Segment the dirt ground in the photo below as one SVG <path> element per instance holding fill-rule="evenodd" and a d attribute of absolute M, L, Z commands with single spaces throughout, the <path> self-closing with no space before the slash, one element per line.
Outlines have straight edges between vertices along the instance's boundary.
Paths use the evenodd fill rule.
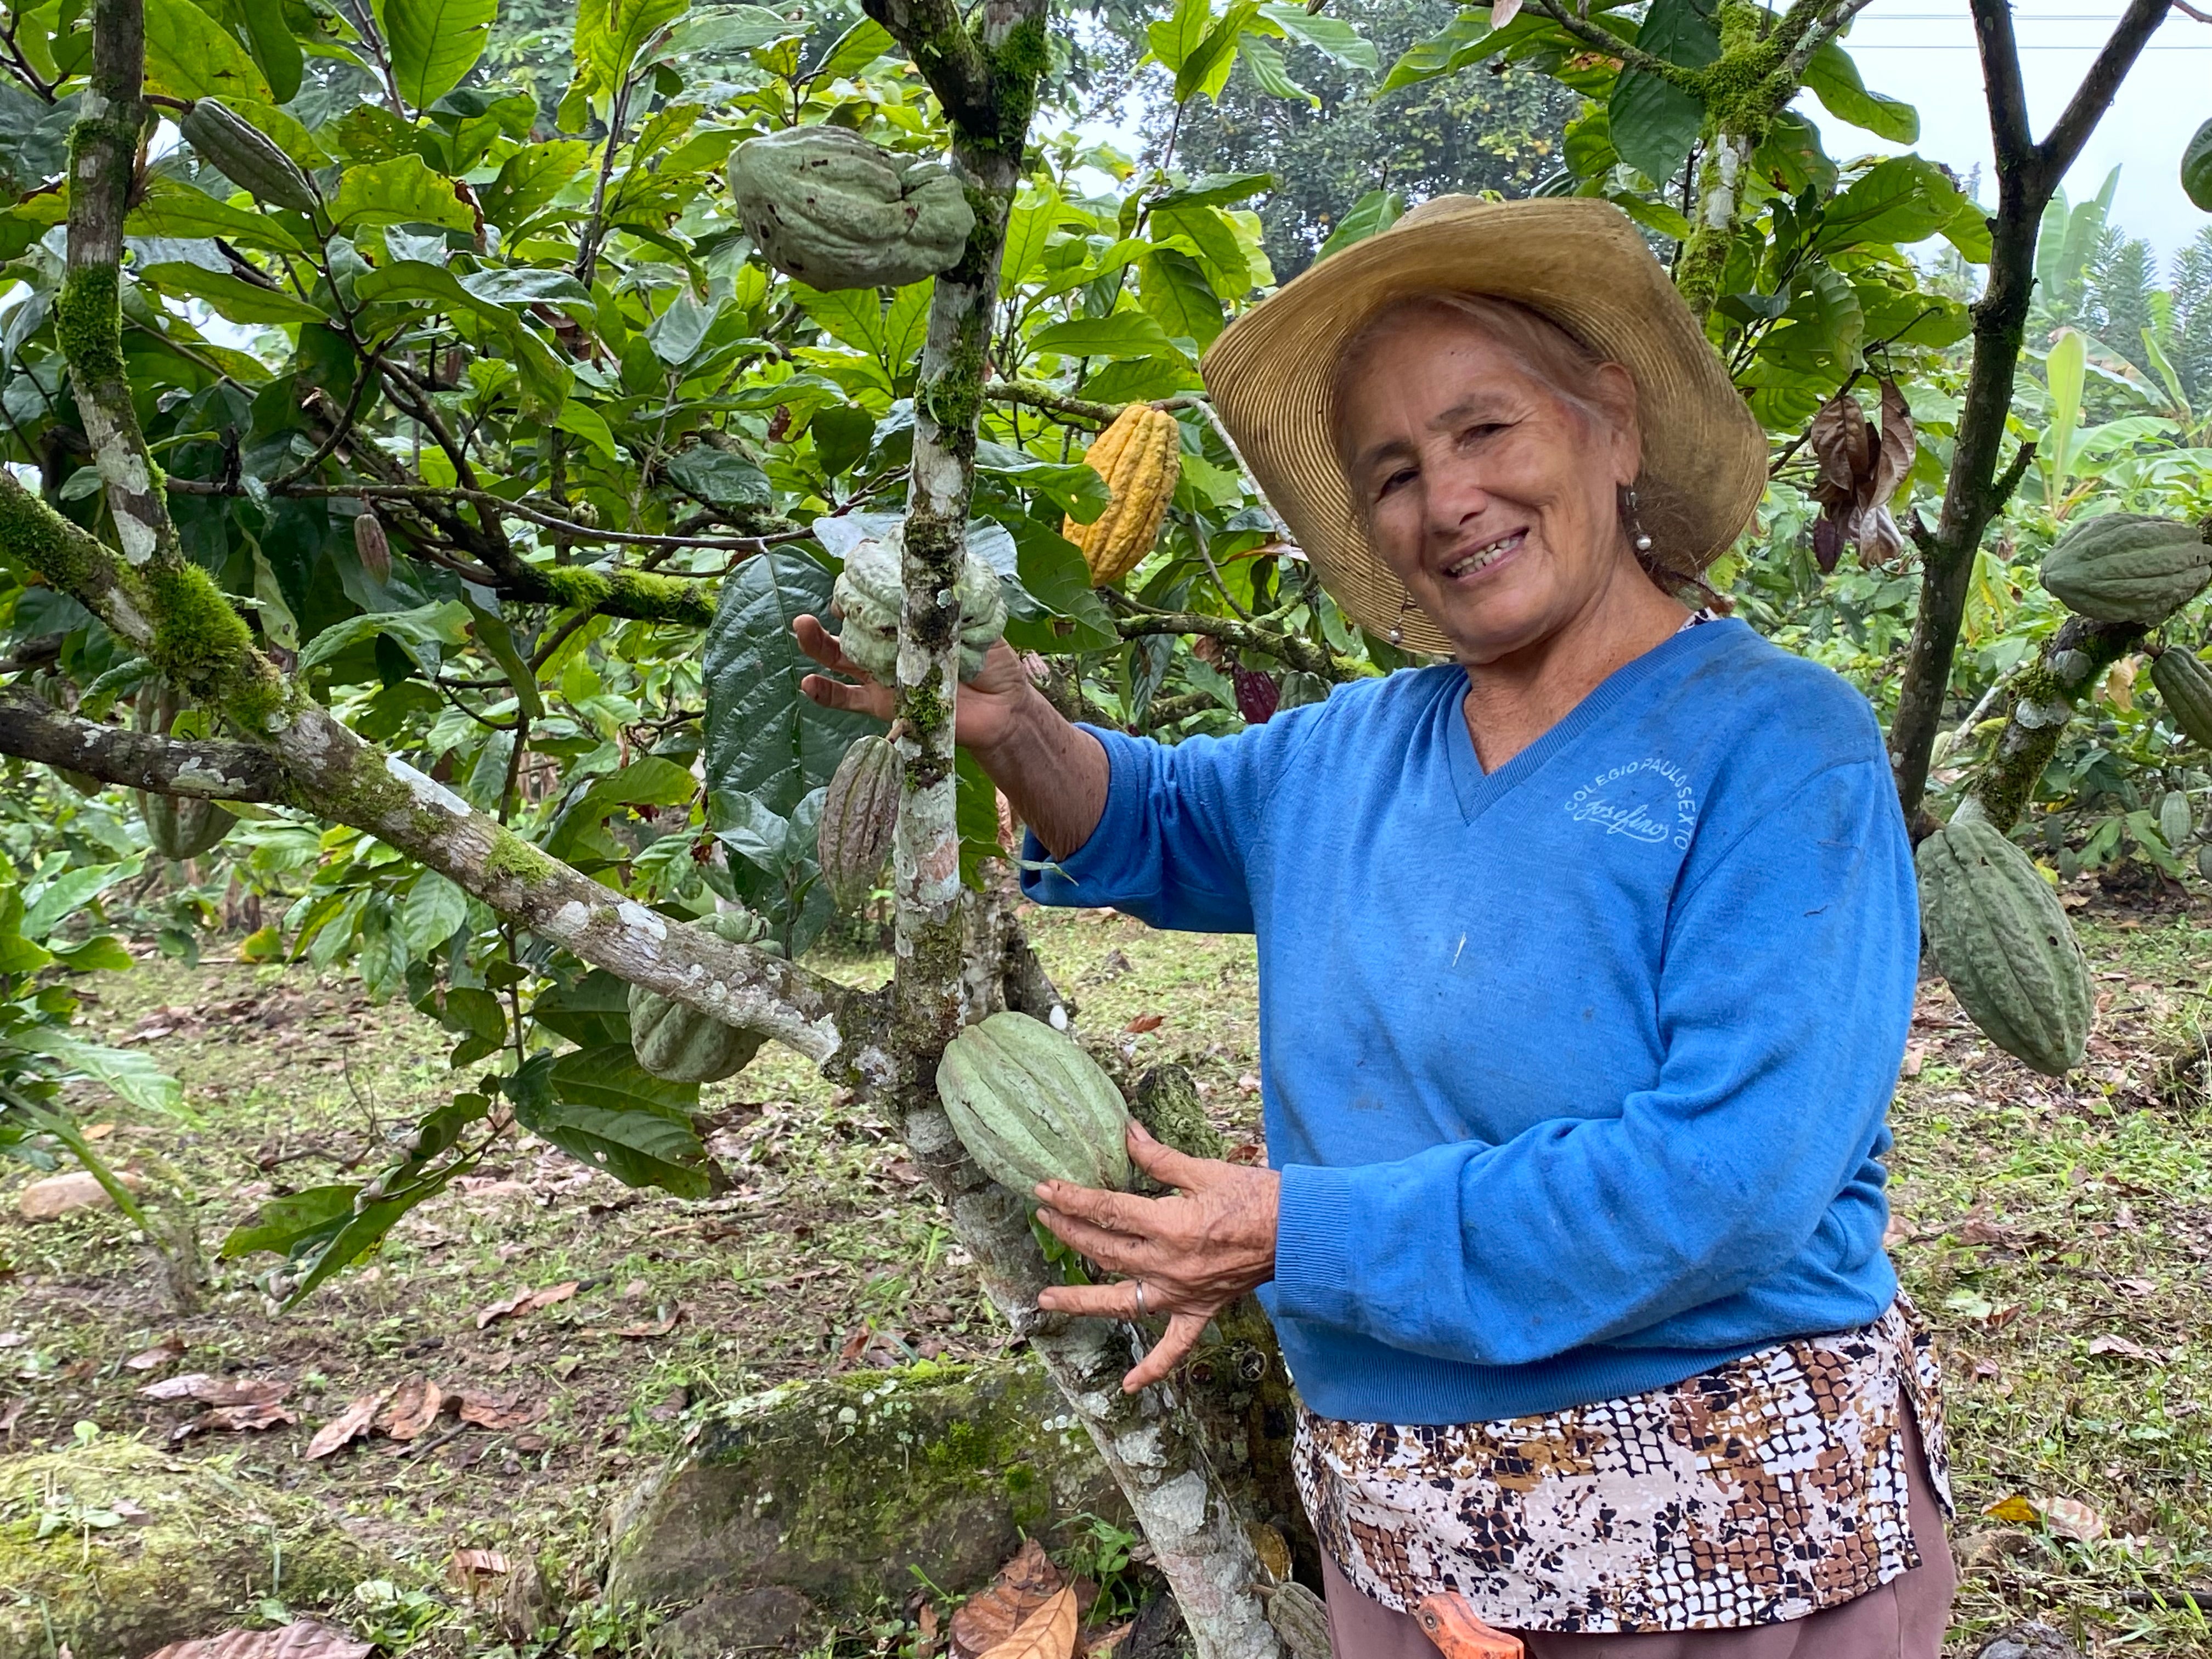
<path fill-rule="evenodd" d="M 16 1215 L 17 1175 L 0 1189 L 0 1413 L 13 1453 L 137 1435 L 315 1498 L 400 1565 L 410 1613 L 336 1609 L 391 1650 L 477 1650 L 453 1577 L 456 1551 L 495 1550 L 564 1563 L 568 1595 L 587 1599 L 602 1564 L 607 1505 L 719 1401 L 797 1376 L 997 1351 L 1005 1337 L 890 1127 L 775 1049 L 707 1097 L 711 1147 L 736 1184 L 696 1203 L 631 1191 L 540 1145 L 522 1145 L 407 1218 L 375 1259 L 283 1314 L 256 1280 L 276 1258 L 217 1259 L 221 1238 L 268 1198 L 335 1178 L 450 1087 L 442 1034 L 398 1001 L 371 1005 L 350 979 L 214 960 L 191 970 L 162 960 L 94 981 L 87 1024 L 156 1057 L 184 1081 L 191 1121 L 149 1119 L 88 1092 L 82 1105 L 114 1162 L 141 1172 L 170 1224 L 190 1218 L 198 1264 L 173 1267 L 112 1209 L 30 1224 Z M 2212 1173 L 2203 1150 L 2212 907 L 2104 912 L 2095 904 L 2076 915 L 2101 980 L 2090 1063 L 2063 1082 L 2037 1078 L 1978 1038 L 1937 981 L 1925 988 L 1898 1098 L 1893 1242 L 1911 1291 L 1943 1340 L 1965 1578 L 1958 1640 L 2030 1613 L 2049 1619 L 2094 1653 L 2212 1656 L 2212 1631 L 2192 1596 L 2212 1605 L 2212 1359 L 2202 1316 L 2212 1244 Z M 1192 1067 L 1220 1125 L 1241 1140 L 1256 1134 L 1255 972 L 1249 939 L 1158 934 L 1111 915 L 1038 913 L 1038 948 L 1091 1034 L 1116 1033 L 1138 1066 L 1170 1059 Z M 448 1420 L 410 1442 L 371 1439 L 310 1462 L 309 1437 L 355 1401 L 418 1378 L 482 1397 L 489 1426 Z M 283 1386 L 270 1427 L 193 1431 L 204 1406 L 142 1397 L 149 1383 L 188 1372 Z M 564 1653 L 621 1651 L 637 1629 L 614 1613 L 572 1621 Z M 911 1650 L 896 1617 L 841 1640 L 848 1652 Z M 881 978 L 884 961 L 828 963 L 858 983 Z M 533 1291 L 542 1304 L 495 1310 Z"/>

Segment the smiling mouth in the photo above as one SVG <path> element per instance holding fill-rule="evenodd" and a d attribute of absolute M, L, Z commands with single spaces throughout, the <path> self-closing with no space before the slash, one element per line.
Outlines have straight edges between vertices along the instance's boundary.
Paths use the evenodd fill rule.
<path fill-rule="evenodd" d="M 1516 530 L 1481 546 L 1443 568 L 1441 574 L 1448 580 L 1460 580 L 1478 574 L 1523 544 L 1527 532 L 1525 528 Z"/>

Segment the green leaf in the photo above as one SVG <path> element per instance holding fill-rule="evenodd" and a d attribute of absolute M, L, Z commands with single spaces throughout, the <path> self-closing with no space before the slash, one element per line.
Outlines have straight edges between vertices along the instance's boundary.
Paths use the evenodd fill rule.
<path fill-rule="evenodd" d="M 611 1112 L 652 1112 L 678 1121 L 686 1121 L 697 1101 L 699 1085 L 663 1079 L 644 1071 L 638 1064 L 627 1036 L 617 1042 L 583 1047 L 556 1058 L 551 1074 L 555 1098 L 577 1104 L 598 1107 Z"/>
<path fill-rule="evenodd" d="M 1320 108 L 1320 98 L 1291 78 L 1281 53 L 1271 41 L 1252 33 L 1243 41 L 1239 56 L 1261 90 L 1271 96 L 1304 102 L 1313 108 Z"/>
<path fill-rule="evenodd" d="M 674 456 L 665 465 L 666 477 L 680 489 L 714 507 L 726 512 L 757 511 L 772 507 L 775 495 L 767 474 L 756 462 L 741 454 L 702 443 Z"/>
<path fill-rule="evenodd" d="M 450 879 L 434 871 L 424 871 L 401 902 L 398 917 L 398 936 L 414 955 L 423 956 L 447 942 L 465 921 L 468 911 L 467 896 Z"/>
<path fill-rule="evenodd" d="M 555 422 L 556 428 L 580 438 L 611 461 L 619 460 L 619 453 L 612 433 L 604 417 L 587 405 L 571 400 L 562 406 Z"/>
<path fill-rule="evenodd" d="M 496 0 L 377 0 L 374 14 L 386 38 L 392 71 L 401 97 L 410 106 L 421 111 L 458 86 L 483 55 L 498 8 Z"/>
<path fill-rule="evenodd" d="M 345 168 L 330 210 L 332 221 L 343 230 L 352 232 L 370 226 L 424 223 L 461 231 L 472 230 L 475 218 L 451 181 L 433 172 L 417 154 L 408 154 Z"/>
<path fill-rule="evenodd" d="M 1378 100 L 1401 88 L 1450 76 L 1486 52 L 1492 33 L 1489 11 L 1486 8 L 1463 9 L 1442 32 L 1414 45 L 1398 59 L 1374 95 Z"/>
<path fill-rule="evenodd" d="M 38 896 L 21 914 L 17 924 L 23 937 L 33 940 L 45 940 L 53 927 L 80 911 L 100 893 L 138 872 L 133 863 L 116 863 L 82 866 L 62 872 L 43 886 Z"/>
<path fill-rule="evenodd" d="M 526 389 L 526 410 L 540 419 L 550 419 L 567 397 L 573 376 L 516 312 L 474 293 L 448 270 L 422 261 L 395 260 L 355 278 L 356 300 L 364 304 L 382 301 L 426 301 L 447 309 L 470 312 L 502 331 L 514 350 Z"/>
<path fill-rule="evenodd" d="M 1303 4 L 1267 3 L 1260 7 L 1260 15 L 1281 27 L 1287 35 L 1317 50 L 1340 66 L 1370 75 L 1379 70 L 1379 58 L 1373 45 L 1360 36 L 1350 23 L 1336 17 L 1309 11 Z"/>
<path fill-rule="evenodd" d="M 301 243 L 271 215 L 238 207 L 174 179 L 157 176 L 150 180 L 146 196 L 125 219 L 126 234 L 140 237 L 184 240 L 222 237 L 246 246 L 288 253 L 303 252 Z"/>
<path fill-rule="evenodd" d="M 1180 204 L 1155 210 L 1152 221 L 1156 242 L 1178 237 L 1188 241 L 1206 266 L 1206 274 L 1212 289 L 1225 297 L 1243 294 L 1251 287 L 1251 276 L 1243 246 L 1231 223 L 1218 208 Z M 1146 309 L 1158 317 L 1160 313 L 1147 304 Z"/>
<path fill-rule="evenodd" d="M 981 866 L 985 860 L 1002 856 L 996 786 L 968 750 L 956 750 L 956 825 L 960 839 L 960 873 L 963 883 L 976 891 L 982 890 Z"/>
<path fill-rule="evenodd" d="M 1663 185 L 1682 167 L 1698 136 L 1705 112 L 1698 99 L 1655 76 L 1631 71 L 1620 75 L 1607 104 L 1612 142 L 1621 158 L 1655 184 Z M 1686 68 L 1708 65 L 1720 57 L 1720 39 L 1710 15 L 1710 0 L 1653 0 L 1637 33 L 1635 44 L 1644 52 Z"/>
<path fill-rule="evenodd" d="M 2045 479 L 2046 503 L 2055 507 L 2063 497 L 2072 469 L 2074 436 L 2079 422 L 2087 374 L 2087 344 L 2084 336 L 2074 328 L 2061 329 L 2045 357 L 2045 382 L 2050 401 L 2049 418 L 2037 452 L 2036 463 Z"/>
<path fill-rule="evenodd" d="M 879 58 L 897 50 L 896 40 L 884 27 L 872 19 L 864 19 L 845 32 L 831 46 L 819 64 L 809 74 L 807 79 L 830 79 L 849 78 Z"/>
<path fill-rule="evenodd" d="M 1162 250 L 1146 256 L 1140 263 L 1140 303 L 1170 337 L 1191 340 L 1201 350 L 1211 344 L 1226 325 L 1221 303 L 1196 262 L 1177 251 Z"/>
<path fill-rule="evenodd" d="M 54 949 L 53 957 L 72 971 L 127 971 L 136 964 L 133 957 L 113 935 L 99 934 L 73 947 Z"/>
<path fill-rule="evenodd" d="M 346 649 L 380 635 L 392 639 L 426 674 L 434 674 L 442 662 L 446 647 L 460 646 L 468 639 L 469 611 L 459 600 L 445 600 L 404 611 L 360 613 L 331 625 L 309 641 L 301 651 L 298 666 L 306 670 L 331 660 Z"/>
<path fill-rule="evenodd" d="M 1917 142 L 1919 133 L 1918 112 L 1911 104 L 1866 90 L 1854 62 L 1838 43 L 1831 40 L 1816 52 L 1807 67 L 1805 82 L 1831 114 L 1892 143 L 1909 144 Z"/>
<path fill-rule="evenodd" d="M 1009 622 L 1008 640 L 1018 648 L 1058 652 L 1104 650 L 1120 643 L 1110 614 L 1095 589 L 1080 550 L 1054 531 L 1024 516 L 1009 526 L 1017 544 L 1017 576 L 1024 590 L 1039 605 L 1073 626 L 1073 630 L 1054 623 Z"/>
<path fill-rule="evenodd" d="M 357 1183 L 340 1183 L 318 1187 L 269 1200 L 262 1205 L 252 1221 L 231 1230 L 218 1250 L 219 1259 L 232 1260 L 264 1251 L 289 1255 L 305 1240 L 331 1236 L 352 1213 Z"/>
<path fill-rule="evenodd" d="M 1020 487 L 1036 491 L 1080 522 L 1093 522 L 1109 506 L 1111 494 L 1099 473 L 1081 461 L 1064 463 L 1044 459 L 1005 445 L 982 440 L 976 446 L 975 465 L 978 471 L 1013 479 Z"/>
<path fill-rule="evenodd" d="M 636 806 L 675 806 L 688 804 L 698 792 L 698 782 L 688 769 L 661 757 L 645 756 L 617 771 L 597 779 L 562 811 L 544 839 L 544 849 L 552 858 L 571 859 L 619 808 Z"/>
<path fill-rule="evenodd" d="M 611 94 L 631 76 L 639 56 L 654 35 L 685 14 L 689 0 L 583 0 L 577 16 L 573 45 L 578 84 L 589 94 Z"/>
<path fill-rule="evenodd" d="M 1152 198 L 1155 211 L 1189 207 L 1216 208 L 1231 206 L 1275 187 L 1279 180 L 1273 173 L 1206 173 L 1188 185 L 1162 192 Z"/>
<path fill-rule="evenodd" d="M 1258 11 L 1258 0 L 1237 0 L 1218 21 L 1215 21 L 1176 71 L 1174 95 L 1179 103 L 1201 93 L 1212 99 L 1217 99 L 1234 64 L 1238 42 L 1244 30 Z"/>
<path fill-rule="evenodd" d="M 487 220 L 509 234 L 554 200 L 564 185 L 584 168 L 592 149 L 585 139 L 567 139 L 526 145 L 506 158 L 495 179 L 478 191 Z"/>
<path fill-rule="evenodd" d="M 1405 211 L 1404 198 L 1394 191 L 1375 191 L 1363 195 L 1352 209 L 1340 219 L 1316 253 L 1316 263 L 1390 227 Z"/>
<path fill-rule="evenodd" d="M 1965 210 L 1972 208 L 1942 169 L 1912 155 L 1886 159 L 1858 179 L 1827 204 L 1812 245 L 1815 252 L 1826 256 L 1856 245 L 1885 243 L 1907 246 L 1949 231 Z"/>
<path fill-rule="evenodd" d="M 884 355 L 885 345 L 883 303 L 876 289 L 868 289 L 819 291 L 795 283 L 792 286 L 793 296 L 806 314 L 841 343 L 879 357 Z"/>
<path fill-rule="evenodd" d="M 627 984 L 609 971 L 594 969 L 572 987 L 552 986 L 538 995 L 531 1008 L 531 1017 L 546 1029 L 584 1048 L 614 1045 L 627 1046 L 630 1041 Z"/>
<path fill-rule="evenodd" d="M 1212 21 L 1210 0 L 1179 0 L 1170 17 L 1148 25 L 1146 37 L 1152 56 L 1172 73 L 1179 74 L 1187 60 L 1206 38 Z"/>
<path fill-rule="evenodd" d="M 180 262 L 166 262 L 135 268 L 132 274 L 136 280 L 168 294 L 200 299 L 223 318 L 235 323 L 283 325 L 327 320 L 320 308 L 282 290 L 263 286 L 231 273 Z"/>
<path fill-rule="evenodd" d="M 1030 345 L 1035 350 L 1067 356 L 1091 356 L 1114 358 L 1177 357 L 1181 356 L 1158 322 L 1145 310 L 1133 308 L 1118 311 L 1107 317 L 1078 319 L 1050 325 L 1031 336 Z"/>
<path fill-rule="evenodd" d="M 299 43 L 286 21 L 281 0 L 234 0 L 246 28 L 252 55 L 273 94 L 274 103 L 289 103 L 299 92 L 302 79 L 303 55 Z"/>
<path fill-rule="evenodd" d="M 2197 208 L 2212 214 L 2212 119 L 2209 119 L 2198 128 L 2184 152 L 2179 175 L 2185 192 Z"/>
<path fill-rule="evenodd" d="M 223 100 L 245 99 L 264 103 L 271 101 L 271 88 L 258 65 L 232 34 L 192 0 L 144 0 L 145 89 L 189 100 L 212 94 Z"/>
<path fill-rule="evenodd" d="M 710 789 L 752 795 L 779 813 L 787 815 L 809 791 L 827 782 L 853 738 L 880 730 L 880 723 L 865 716 L 824 709 L 799 694 L 799 681 L 818 668 L 799 652 L 790 629 L 797 615 L 830 618 L 831 573 L 816 560 L 793 550 L 776 548 L 744 561 L 721 585 L 715 618 L 707 632 L 701 666 L 707 688 L 704 769 Z"/>
<path fill-rule="evenodd" d="M 1011 296 L 1020 284 L 1029 280 L 1041 266 L 1049 236 L 1067 212 L 1056 190 L 1049 187 L 1024 186 L 1023 196 L 1010 214 L 1000 265 L 1000 291 L 1002 297 Z"/>
<path fill-rule="evenodd" d="M 56 1027 L 27 1026 L 12 1032 L 9 1040 L 21 1048 L 46 1056 L 70 1073 L 81 1074 L 101 1084 L 126 1103 L 139 1109 L 174 1116 L 185 1116 L 180 1085 L 146 1054 L 88 1042 Z"/>

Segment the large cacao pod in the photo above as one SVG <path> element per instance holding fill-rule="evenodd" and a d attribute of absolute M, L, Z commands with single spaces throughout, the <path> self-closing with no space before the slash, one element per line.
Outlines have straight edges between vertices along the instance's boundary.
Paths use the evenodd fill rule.
<path fill-rule="evenodd" d="M 1923 934 L 1961 1007 L 1992 1042 L 2039 1072 L 2057 1077 L 2078 1064 L 2084 1052 L 2093 1010 L 2092 984 L 2086 963 L 2057 897 L 2027 856 L 1972 804 L 1921 843 L 1917 854 Z"/>
<path fill-rule="evenodd" d="M 936 1085 L 958 1138 L 986 1174 L 1025 1199 L 1042 1181 L 1058 1178 L 1095 1188 L 1125 1189 L 1132 1177 L 1125 1137 L 1130 1115 L 1111 1079 L 1073 1038 L 1025 1014 L 1003 1011 L 963 1030 L 946 1046 L 936 1073 Z"/>
<path fill-rule="evenodd" d="M 817 862 L 835 903 L 842 910 L 849 910 L 866 897 L 891 850 L 902 770 L 896 747 L 883 736 L 866 736 L 855 740 L 847 750 L 826 789 L 817 829 Z"/>
<path fill-rule="evenodd" d="M 220 842 L 238 821 L 235 815 L 209 800 L 136 791 L 137 803 L 153 850 L 167 860 L 181 860 L 198 856 Z M 175 690 L 159 676 L 149 676 L 142 684 L 136 703 L 135 725 L 142 731 L 167 735 L 174 725 L 179 701 Z"/>
<path fill-rule="evenodd" d="M 738 146 L 729 165 L 730 183 L 740 219 L 770 265 L 819 290 L 905 286 L 936 275 L 959 261 L 974 226 L 974 214 L 960 180 L 939 161 L 897 155 L 842 127 L 809 125 L 754 138 Z"/>
<path fill-rule="evenodd" d="M 1078 524 L 1072 517 L 1063 520 L 1062 536 L 1082 550 L 1095 586 L 1109 584 L 1127 575 L 1152 551 L 1177 483 L 1181 465 L 1179 426 L 1174 416 L 1141 403 L 1127 406 L 1090 446 L 1084 460 L 1106 481 L 1112 497 L 1103 514 L 1089 525 Z"/>
<path fill-rule="evenodd" d="M 2045 588 L 2076 612 L 2098 620 L 2153 625 L 2161 622 L 2199 594 L 2212 580 L 2212 548 L 2195 523 L 2136 514 L 2112 514 L 2086 520 L 2069 530 L 2045 557 L 2040 575 Z"/>
<path fill-rule="evenodd" d="M 319 203 L 311 179 L 271 138 L 216 99 L 201 96 L 178 119 L 179 132 L 194 150 L 232 182 L 262 203 L 312 215 Z"/>
<path fill-rule="evenodd" d="M 2170 646 L 2154 657 L 2150 669 L 2151 678 L 2174 722 L 2185 735 L 2200 744 L 2212 745 L 2212 670 L 2186 647 Z"/>
<path fill-rule="evenodd" d="M 731 1076 L 747 1066 L 767 1039 L 763 1034 L 727 1024 L 686 1006 L 633 985 L 627 994 L 632 1048 L 641 1066 L 653 1076 L 677 1082 L 712 1082 Z M 754 914 L 741 909 L 719 912 L 699 920 L 698 925 L 731 943 L 751 945 L 770 954 L 781 955 L 780 945 L 765 939 L 766 923 Z"/>
<path fill-rule="evenodd" d="M 2186 794 L 2179 790 L 2168 790 L 2160 801 L 2157 816 L 2159 832 L 2170 848 L 2178 851 L 2185 847 L 2194 833 L 2194 815 Z"/>
<path fill-rule="evenodd" d="M 886 685 L 895 680 L 897 653 L 897 628 L 903 592 L 901 570 L 903 551 L 902 523 L 884 538 L 864 539 L 852 549 L 833 587 L 833 600 L 844 620 L 838 640 L 844 656 Z M 1006 615 L 1003 591 L 996 573 L 971 550 L 967 552 L 957 586 L 961 617 L 958 676 L 964 680 L 979 672 L 988 647 L 1003 634 Z"/>

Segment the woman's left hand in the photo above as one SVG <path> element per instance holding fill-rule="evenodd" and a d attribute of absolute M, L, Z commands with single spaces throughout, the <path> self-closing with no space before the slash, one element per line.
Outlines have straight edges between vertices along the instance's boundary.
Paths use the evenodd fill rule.
<path fill-rule="evenodd" d="M 1041 1220 L 1062 1241 L 1099 1266 L 1127 1277 L 1115 1285 L 1050 1286 L 1040 1293 L 1039 1308 L 1057 1312 L 1128 1320 L 1164 1314 L 1170 1317 L 1165 1335 L 1123 1379 L 1124 1391 L 1133 1393 L 1166 1376 L 1195 1344 L 1215 1312 L 1273 1276 L 1279 1179 L 1273 1170 L 1189 1157 L 1164 1146 L 1133 1121 L 1126 1138 L 1137 1168 L 1178 1192 L 1162 1200 L 1088 1188 L 1057 1180 L 1037 1185 Z"/>

